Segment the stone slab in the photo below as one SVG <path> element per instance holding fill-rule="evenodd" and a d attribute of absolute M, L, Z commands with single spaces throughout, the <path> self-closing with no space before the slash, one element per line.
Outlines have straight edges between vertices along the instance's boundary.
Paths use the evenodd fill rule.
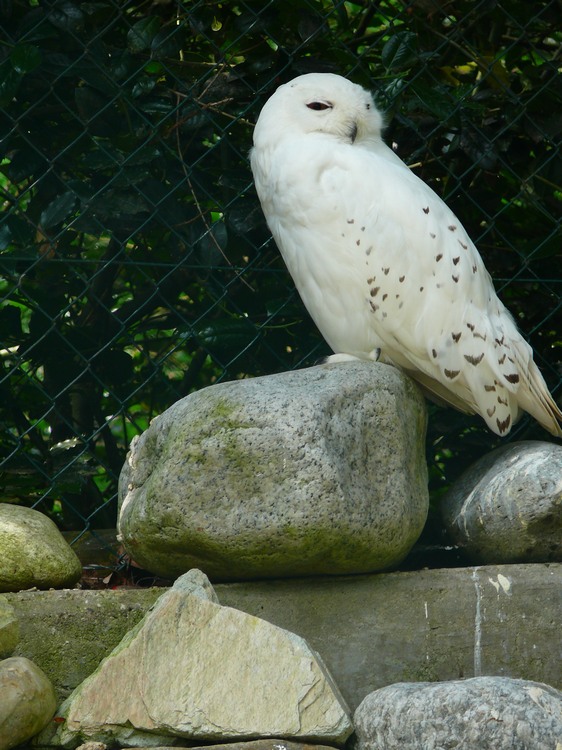
<path fill-rule="evenodd" d="M 13 651 L 14 656 L 26 656 L 36 663 L 50 678 L 54 685 L 59 701 L 67 697 L 73 689 L 98 667 L 100 662 L 119 643 L 126 632 L 135 626 L 163 592 L 163 588 L 83 591 L 78 589 L 50 591 L 30 591 L 0 595 L 4 599 L 11 603 L 19 620 L 20 641 Z"/>
<path fill-rule="evenodd" d="M 19 624 L 18 619 L 12 607 L 4 600 L 0 598 L 0 659 L 10 656 L 17 643 L 19 636 Z"/>
<path fill-rule="evenodd" d="M 320 654 L 352 711 L 370 691 L 397 682 L 449 680 L 484 675 L 499 675 L 538 681 L 562 689 L 562 635 L 562 563 L 553 563 L 428 570 L 370 575 L 219 584 L 214 587 L 221 604 L 237 608 L 301 635 Z M 144 590 L 23 592 L 4 595 L 20 619 L 20 641 L 14 653 L 32 659 L 50 676 L 61 699 L 89 675 L 162 593 L 162 588 Z"/>
<path fill-rule="evenodd" d="M 223 743 L 216 745 L 209 745 L 189 746 L 190 750 L 335 750 L 335 746 L 283 740 L 273 738 L 271 739 L 261 739 L 243 742 L 227 743 Z M 152 747 L 151 750 L 180 750 L 180 745 L 172 746 L 164 746 Z M 104 750 L 104 748 L 90 748 L 82 746 L 76 750 Z M 129 750 L 146 750 L 146 748 L 129 748 Z"/>
<path fill-rule="evenodd" d="M 353 730 L 349 713 L 319 658 L 300 636 L 237 609 L 220 605 L 207 577 L 200 570 L 192 570 L 175 581 L 173 588 L 165 591 L 142 621 L 130 631 L 93 674 L 79 686 L 58 710 L 56 738 L 50 730 L 48 740 L 67 748 L 77 747 L 81 740 L 93 740 L 119 746 L 160 744 L 175 736 L 193 742 L 228 742 L 267 737 L 343 745 Z"/>

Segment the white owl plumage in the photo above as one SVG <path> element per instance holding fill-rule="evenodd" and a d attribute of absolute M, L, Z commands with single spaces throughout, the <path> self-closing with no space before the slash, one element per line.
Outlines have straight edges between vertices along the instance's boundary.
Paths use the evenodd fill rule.
<path fill-rule="evenodd" d="M 377 359 L 405 370 L 430 395 L 467 413 L 479 413 L 497 435 L 506 435 L 523 410 L 528 412 L 553 435 L 562 436 L 562 416 L 533 360 L 532 349 L 521 336 L 510 314 L 498 298 L 481 258 L 459 220 L 430 187 L 420 180 L 382 140 L 382 119 L 369 92 L 339 75 L 305 74 L 279 87 L 263 107 L 255 128 L 251 164 L 258 195 L 271 232 L 308 311 L 338 359 Z"/>

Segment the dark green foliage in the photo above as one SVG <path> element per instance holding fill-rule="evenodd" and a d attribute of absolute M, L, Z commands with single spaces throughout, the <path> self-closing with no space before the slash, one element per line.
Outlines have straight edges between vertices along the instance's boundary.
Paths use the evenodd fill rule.
<path fill-rule="evenodd" d="M 278 2 L 48 2 L 1 1 L 2 37 L 0 48 L 0 124 L 3 146 L 0 177 L 4 209 L 0 226 L 0 444 L 4 500 L 37 504 L 71 529 L 114 524 L 116 481 L 130 439 L 180 396 L 220 380 L 256 376 L 310 364 L 328 351 L 305 312 L 269 236 L 254 192 L 247 159 L 253 124 L 263 102 L 278 84 L 306 71 L 335 71 L 373 88 L 378 102 L 389 114 L 388 139 L 406 161 L 450 203 L 476 241 L 504 299 L 530 339 L 551 388 L 560 387 L 560 219 L 562 204 L 562 85 L 558 71 L 561 43 L 557 2 L 430 0 L 344 3 L 313 0 Z M 498 442 L 478 420 L 432 407 L 427 453 L 436 494 L 466 465 Z M 513 437 L 543 436 L 536 426 L 523 421 Z"/>

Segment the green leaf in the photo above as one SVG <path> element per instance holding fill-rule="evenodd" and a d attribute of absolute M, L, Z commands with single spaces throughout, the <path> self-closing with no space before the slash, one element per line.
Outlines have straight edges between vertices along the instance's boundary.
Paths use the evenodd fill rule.
<path fill-rule="evenodd" d="M 2 225 L 2 238 L 0 244 L 0 249 L 4 251 L 14 244 L 21 246 L 18 252 L 22 253 L 21 248 L 22 246 L 25 250 L 29 249 L 33 242 L 34 234 L 33 224 L 15 215 L 11 215 Z M 33 256 L 33 250 L 28 255 Z"/>
<path fill-rule="evenodd" d="M 144 66 L 144 71 L 151 75 L 160 75 L 165 70 L 160 62 L 152 60 Z"/>
<path fill-rule="evenodd" d="M 150 167 L 146 165 L 130 166 L 123 167 L 113 179 L 112 184 L 114 188 L 129 188 L 129 193 L 131 187 L 145 181 L 150 177 L 151 173 Z M 139 190 L 142 194 L 142 185 Z"/>
<path fill-rule="evenodd" d="M 421 105 L 420 110 L 431 113 L 438 119 L 444 121 L 448 120 L 458 109 L 458 103 L 451 95 L 449 90 L 439 86 L 431 86 L 421 82 L 415 81 L 409 87 L 409 91 L 414 93 Z"/>
<path fill-rule="evenodd" d="M 156 85 L 156 80 L 152 78 L 143 77 L 137 81 L 134 85 L 132 89 L 132 94 L 133 98 L 137 98 L 141 96 L 145 95 L 149 93 L 153 90 Z"/>
<path fill-rule="evenodd" d="M 13 153 L 10 163 L 5 168 L 6 173 L 12 181 L 16 182 L 36 175 L 38 172 L 47 170 L 48 165 L 44 157 L 36 151 L 26 148 L 24 143 L 24 146 Z"/>
<path fill-rule="evenodd" d="M 0 252 L 8 248 L 11 242 L 12 238 L 11 230 L 6 221 L 0 227 Z"/>
<path fill-rule="evenodd" d="M 381 53 L 381 60 L 383 64 L 387 69 L 395 72 L 407 69 L 413 66 L 419 60 L 419 53 L 417 47 L 417 36 L 412 32 L 403 31 L 396 34 L 389 39 L 384 46 Z"/>
<path fill-rule="evenodd" d="M 18 73 L 6 62 L 0 66 L 0 107 L 7 106 L 15 96 L 19 87 L 21 80 L 21 74 Z"/>
<path fill-rule="evenodd" d="M 19 342 L 18 336 L 20 339 L 22 332 L 21 319 L 21 315 L 20 308 L 13 304 L 7 304 L 0 309 L 0 329 L 2 332 L 4 342 L 13 340 Z"/>
<path fill-rule="evenodd" d="M 133 52 L 139 52 L 150 48 L 154 39 L 160 30 L 160 20 L 156 17 L 150 16 L 140 20 L 132 26 L 127 35 L 127 45 L 129 50 Z"/>
<path fill-rule="evenodd" d="M 27 44 L 18 44 L 12 51 L 10 55 L 10 61 L 15 71 L 20 74 L 29 73 L 40 65 L 42 57 L 39 49 L 35 46 Z"/>
<path fill-rule="evenodd" d="M 133 374 L 133 362 L 131 356 L 127 353 L 118 349 L 109 349 L 101 353 L 94 359 L 93 363 L 96 373 L 104 379 L 104 382 L 114 386 L 119 386 L 124 384 L 132 378 Z"/>
<path fill-rule="evenodd" d="M 147 212 L 149 208 L 146 201 L 137 191 L 125 190 L 106 190 L 103 194 L 96 198 L 91 207 L 96 216 L 101 222 L 104 218 L 120 216 L 127 214 L 134 215 Z"/>
<path fill-rule="evenodd" d="M 56 28 L 76 34 L 83 30 L 84 24 L 84 15 L 81 9 L 73 3 L 69 2 L 59 2 L 48 14 L 48 19 Z"/>
<path fill-rule="evenodd" d="M 257 200 L 246 199 L 240 206 L 230 209 L 227 215 L 228 225 L 234 229 L 238 234 L 245 235 L 257 227 L 264 223 L 264 217 L 260 206 Z"/>
<path fill-rule="evenodd" d="M 373 93 L 374 99 L 377 106 L 384 111 L 396 106 L 396 102 L 401 96 L 406 86 L 406 81 L 402 78 L 396 78 L 379 86 Z"/>
<path fill-rule="evenodd" d="M 201 264 L 207 268 L 212 268 L 216 266 L 222 266 L 226 263 L 224 254 L 227 245 L 228 237 L 227 229 L 223 221 L 216 221 L 210 228 L 199 240 L 196 244 L 197 251 Z"/>
<path fill-rule="evenodd" d="M 201 346 L 207 349 L 210 353 L 222 358 L 238 353 L 252 344 L 258 335 L 258 329 L 248 318 L 233 319 L 229 318 L 212 322 L 194 332 Z"/>
<path fill-rule="evenodd" d="M 43 229 L 47 229 L 59 223 L 69 216 L 76 204 L 76 196 L 72 191 L 68 191 L 56 197 L 41 214 L 40 219 L 40 224 Z"/>
<path fill-rule="evenodd" d="M 93 89 L 87 86 L 81 86 L 75 89 L 75 96 L 76 104 L 80 117 L 84 120 L 87 125 L 89 130 L 93 135 L 110 138 L 115 136 L 120 133 L 123 125 L 123 119 L 114 100 L 110 100 Z"/>
<path fill-rule="evenodd" d="M 176 32 L 171 34 L 167 27 L 155 35 L 151 42 L 151 51 L 153 56 L 161 59 L 167 57 L 172 58 L 177 57 L 181 48 L 181 41 L 179 36 Z"/>

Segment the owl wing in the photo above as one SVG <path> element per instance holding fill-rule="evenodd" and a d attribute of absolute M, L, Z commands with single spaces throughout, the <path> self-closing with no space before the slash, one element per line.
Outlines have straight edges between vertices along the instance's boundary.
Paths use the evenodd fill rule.
<path fill-rule="evenodd" d="M 268 223 L 307 309 L 334 352 L 365 358 L 380 347 L 381 359 L 404 369 L 432 394 L 464 411 L 480 413 L 494 433 L 506 434 L 524 408 L 552 432 L 561 430 L 556 420 L 561 416 L 532 358 L 532 352 L 494 291 L 493 283 L 466 231 L 447 205 L 380 141 L 368 149 L 321 139 L 310 138 L 284 144 L 268 166 L 268 195 L 261 195 L 258 173 L 255 179 Z"/>

